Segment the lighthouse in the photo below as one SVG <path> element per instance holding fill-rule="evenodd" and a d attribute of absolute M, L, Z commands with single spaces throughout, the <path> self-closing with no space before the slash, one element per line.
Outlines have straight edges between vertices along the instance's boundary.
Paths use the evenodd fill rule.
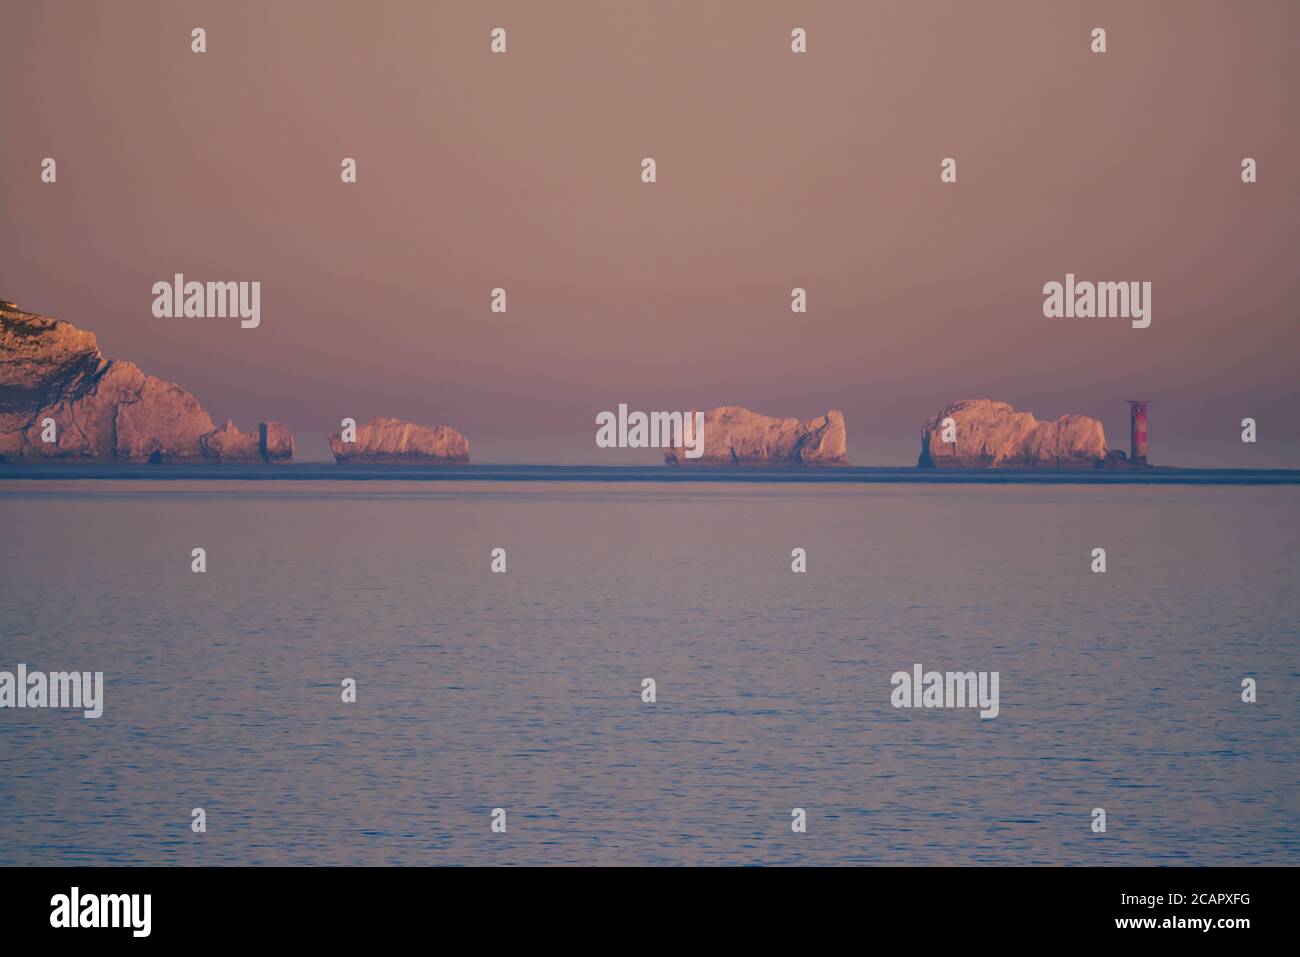
<path fill-rule="evenodd" d="M 1131 428 L 1131 440 L 1130 463 L 1143 465 L 1147 465 L 1147 413 L 1149 400 L 1128 400 L 1130 406 Z"/>

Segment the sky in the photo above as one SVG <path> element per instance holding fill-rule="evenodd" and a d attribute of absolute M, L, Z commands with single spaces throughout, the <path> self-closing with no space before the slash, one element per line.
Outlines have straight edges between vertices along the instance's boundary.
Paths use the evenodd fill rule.
<path fill-rule="evenodd" d="M 807 417 L 842 409 L 854 465 L 913 465 L 922 421 L 957 398 L 998 398 L 1047 419 L 1070 411 L 1101 418 L 1111 447 L 1128 448 L 1127 398 L 1150 398 L 1150 459 L 1159 465 L 1300 466 L 1296 357 L 1300 340 L 1300 4 L 1283 0 L 1247 2 L 632 2 L 36 2 L 0 0 L 0 297 L 95 332 L 103 351 L 189 389 L 217 421 L 283 420 L 294 431 L 300 459 L 326 459 L 325 435 L 344 417 L 394 416 L 465 432 L 475 462 L 653 462 L 658 453 L 597 449 L 595 415 L 605 409 L 676 410 L 741 404 L 768 415 Z M 1042 286 L 1069 273 L 1083 280 L 1152 282 L 1152 324 L 1044 318 Z M 262 324 L 154 317 L 152 285 L 179 272 L 196 281 L 260 281 Z M 1258 444 L 1239 441 L 1245 416 L 1258 420 Z M 808 312 L 791 313 L 791 288 L 807 289 Z M 492 28 L 507 29 L 507 53 L 490 52 Z M 340 182 L 342 158 L 357 159 L 357 183 Z M 808 53 L 790 52 L 792 28 L 806 29 Z M 1242 158 L 1257 159 L 1258 183 L 1241 182 Z M 507 313 L 489 311 L 492 288 L 507 290 Z M 944 157 L 957 159 L 957 183 L 939 181 Z M 1107 29 L 1107 52 L 1090 52 L 1092 28 Z M 192 28 L 207 30 L 207 53 L 191 53 Z M 57 183 L 40 181 L 43 158 L 57 159 Z M 657 183 L 641 182 L 642 158 L 656 159 Z"/>

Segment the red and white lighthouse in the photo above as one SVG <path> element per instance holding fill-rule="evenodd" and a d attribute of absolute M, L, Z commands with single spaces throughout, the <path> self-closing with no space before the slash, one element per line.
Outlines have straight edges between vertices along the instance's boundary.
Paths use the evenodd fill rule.
<path fill-rule="evenodd" d="M 1149 400 L 1129 400 L 1131 416 L 1131 440 L 1130 463 L 1147 465 L 1147 412 Z"/>

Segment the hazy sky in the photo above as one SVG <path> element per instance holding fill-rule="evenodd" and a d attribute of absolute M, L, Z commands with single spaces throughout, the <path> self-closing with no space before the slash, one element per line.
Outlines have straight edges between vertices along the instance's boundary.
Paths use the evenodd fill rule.
<path fill-rule="evenodd" d="M 388 414 L 465 431 L 476 461 L 615 461 L 594 446 L 595 414 L 623 402 L 643 410 L 742 404 L 775 416 L 844 410 L 855 464 L 912 464 L 920 421 L 958 397 L 1002 398 L 1046 418 L 1073 411 L 1101 417 L 1111 445 L 1127 449 L 1127 397 L 1151 398 L 1151 460 L 1163 464 L 1300 465 L 1296 360 L 1300 337 L 1300 3 L 1277 2 L 630 2 L 29 2 L 0 0 L 0 296 L 95 331 L 104 352 L 189 388 L 217 420 L 281 419 L 293 429 L 302 458 L 320 457 L 340 417 Z M 1070 272 L 1082 279 L 1152 281 L 1153 324 L 1141 331 L 1122 320 L 1046 320 L 1041 286 Z M 191 279 L 261 281 L 262 326 L 244 331 L 236 320 L 155 319 L 150 286 L 179 272 Z M 1239 421 L 1258 418 L 1261 444 L 1242 446 Z M 508 289 L 508 314 L 489 313 L 491 287 Z M 808 288 L 809 313 L 790 313 L 791 287 Z M 340 183 L 342 157 L 357 158 L 359 183 Z M 808 30 L 808 54 L 790 53 L 790 29 Z M 489 31 L 507 28 L 508 53 L 490 53 Z M 939 161 L 957 158 L 958 183 L 940 183 Z M 1089 52 L 1092 27 L 1109 31 L 1105 55 Z M 39 181 L 44 156 L 58 160 L 58 183 Z M 207 28 L 208 53 L 190 52 L 193 27 Z M 658 183 L 639 181 L 644 156 L 657 159 Z M 1259 182 L 1241 183 L 1240 161 L 1258 160 Z"/>

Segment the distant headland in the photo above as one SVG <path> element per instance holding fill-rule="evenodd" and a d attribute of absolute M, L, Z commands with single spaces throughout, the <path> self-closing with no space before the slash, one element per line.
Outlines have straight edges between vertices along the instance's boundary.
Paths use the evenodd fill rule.
<path fill-rule="evenodd" d="M 195 397 L 180 386 L 144 373 L 131 362 L 104 358 L 93 334 L 53 318 L 25 312 L 12 302 L 0 299 L 0 462 L 134 465 L 143 463 L 229 466 L 290 463 L 295 443 L 288 427 L 274 420 L 259 422 L 255 432 L 243 433 L 231 420 L 219 427 Z M 1150 468 L 1146 460 L 1146 400 L 1133 400 L 1132 454 L 1108 448 L 1100 420 L 1081 415 L 1066 415 L 1044 422 L 1001 401 L 966 399 L 948 404 L 922 425 L 919 472 L 992 471 L 1021 474 L 1092 469 L 1145 473 L 1154 481 L 1174 470 Z M 685 455 L 679 440 L 664 449 L 664 462 L 696 477 L 757 467 L 788 470 L 795 476 L 808 466 L 832 466 L 855 473 L 859 481 L 893 481 L 898 469 L 854 469 L 848 464 L 845 418 L 837 409 L 807 420 L 770 417 L 739 406 L 723 406 L 704 412 L 701 454 Z M 361 425 L 349 418 L 327 439 L 336 464 L 349 466 L 349 475 L 364 466 L 468 467 L 469 439 L 450 425 L 427 426 L 383 416 Z M 297 477 L 315 477 L 316 468 L 292 470 Z M 608 478 L 617 468 L 592 473 Z"/>
<path fill-rule="evenodd" d="M 293 437 L 285 425 L 272 421 L 259 423 L 256 434 L 244 434 L 229 420 L 219 428 L 193 395 L 179 386 L 145 373 L 131 362 L 104 358 L 94 335 L 63 321 L 21 311 L 13 302 L 0 300 L 0 460 L 64 460 L 90 462 L 284 462 L 293 459 Z"/>

